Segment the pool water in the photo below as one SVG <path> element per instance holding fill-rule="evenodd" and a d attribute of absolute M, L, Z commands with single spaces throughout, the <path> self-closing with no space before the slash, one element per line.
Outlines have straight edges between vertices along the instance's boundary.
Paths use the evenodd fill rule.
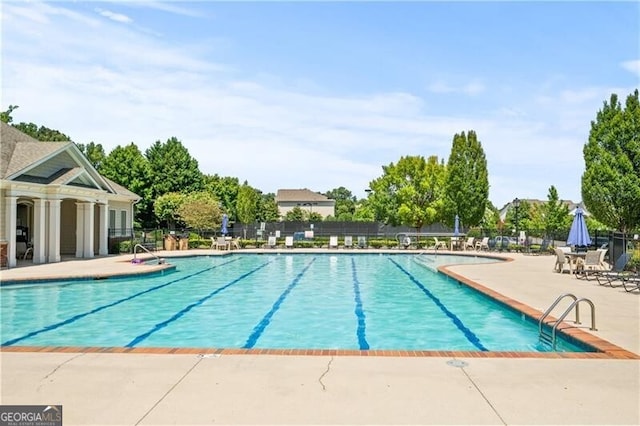
<path fill-rule="evenodd" d="M 177 267 L 175 272 L 136 278 L 9 285 L 0 288 L 2 314 L 1 345 L 49 346 L 240 348 L 351 349 L 497 351 L 550 351 L 549 346 L 539 343 L 537 324 L 448 277 L 433 270 L 438 264 L 495 261 L 490 259 L 445 256 L 417 259 L 416 255 L 348 254 L 275 254 L 241 255 L 184 258 L 170 260 Z M 585 351 L 560 339 L 556 351 Z"/>

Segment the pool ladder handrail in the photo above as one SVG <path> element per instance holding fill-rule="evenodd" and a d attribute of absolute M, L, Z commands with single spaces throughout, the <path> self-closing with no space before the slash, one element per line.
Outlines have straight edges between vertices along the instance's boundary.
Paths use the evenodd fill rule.
<path fill-rule="evenodd" d="M 133 259 L 136 260 L 137 250 L 135 249 L 139 248 L 143 249 L 145 251 L 156 259 L 159 265 L 164 263 L 164 260 L 148 250 L 146 247 L 141 244 L 137 244 L 134 246 L 133 255 Z"/>
<path fill-rule="evenodd" d="M 539 321 L 539 338 L 551 344 L 554 351 L 556 348 L 556 332 L 559 325 L 574 308 L 576 313 L 575 324 L 581 324 L 580 320 L 579 307 L 580 302 L 587 302 L 591 308 L 591 325 L 590 330 L 597 331 L 595 320 L 595 304 L 589 299 L 584 297 L 580 298 L 571 293 L 564 293 L 558 297 L 550 307 L 544 312 Z M 573 298 L 573 302 L 568 306 L 560 317 L 553 322 L 547 324 L 543 323 L 545 319 L 558 304 L 562 300 L 567 297 Z M 553 324 L 552 329 L 550 334 L 544 330 L 543 325 L 550 325 Z"/>

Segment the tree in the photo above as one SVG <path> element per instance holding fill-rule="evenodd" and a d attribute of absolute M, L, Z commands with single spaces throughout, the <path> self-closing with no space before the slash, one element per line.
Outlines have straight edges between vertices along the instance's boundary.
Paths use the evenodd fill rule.
<path fill-rule="evenodd" d="M 305 215 L 305 219 L 310 222 L 322 222 L 324 219 L 322 215 L 320 213 L 316 212 L 310 212 L 304 211 Z"/>
<path fill-rule="evenodd" d="M 180 220 L 179 209 L 185 199 L 185 195 L 178 192 L 170 192 L 157 197 L 153 205 L 155 214 L 159 221 L 166 223 L 168 229 L 175 229 L 177 222 Z"/>
<path fill-rule="evenodd" d="M 245 181 L 243 185 L 239 188 L 236 203 L 237 219 L 243 224 L 254 223 L 257 217 L 258 207 L 260 201 L 260 197 L 257 191 L 253 188 Z M 244 238 L 246 238 L 246 227 L 245 232 Z"/>
<path fill-rule="evenodd" d="M 106 157 L 104 149 L 101 144 L 95 144 L 94 142 L 90 142 L 90 143 L 86 145 L 78 143 L 76 145 L 80 150 L 87 158 L 91 164 L 95 169 L 99 171 L 102 164 Z"/>
<path fill-rule="evenodd" d="M 222 208 L 228 215 L 231 220 L 238 220 L 243 221 L 238 218 L 236 209 L 237 205 L 237 199 L 240 187 L 238 178 L 234 177 L 221 177 L 216 174 L 214 176 L 206 175 L 203 177 L 204 187 L 207 191 L 211 192 L 222 204 Z"/>
<path fill-rule="evenodd" d="M 548 201 L 540 207 L 542 225 L 546 236 L 550 236 L 554 235 L 560 230 L 564 231 L 570 227 L 571 219 L 569 212 L 568 206 L 560 200 L 556 189 L 553 185 L 549 188 L 548 197 Z"/>
<path fill-rule="evenodd" d="M 397 164 L 392 163 L 387 166 L 383 166 L 383 176 L 370 183 L 371 192 L 369 200 L 376 213 L 376 219 L 381 219 L 390 224 L 395 225 L 403 224 L 413 227 L 418 231 L 425 225 L 431 224 L 440 218 L 442 210 L 445 173 L 445 167 L 443 163 L 439 163 L 437 156 L 432 156 L 427 160 L 421 156 L 407 156 L 401 158 Z"/>
<path fill-rule="evenodd" d="M 500 215 L 498 209 L 489 201 L 486 206 L 484 215 L 480 225 L 485 231 L 493 232 L 497 231 L 500 220 Z"/>
<path fill-rule="evenodd" d="M 118 146 L 111 151 L 100 164 L 99 171 L 102 175 L 112 180 L 140 196 L 141 200 L 136 204 L 136 220 L 144 226 L 150 227 L 156 224 L 153 208 L 153 201 L 151 189 L 153 180 L 149 163 L 133 142 L 124 147 Z"/>
<path fill-rule="evenodd" d="M 0 112 L 0 121 L 1 121 L 7 124 L 11 124 L 13 122 L 13 118 L 11 115 L 14 110 L 18 108 L 18 106 L 16 105 L 9 105 L 8 109 L 6 111 Z"/>
<path fill-rule="evenodd" d="M 198 229 L 200 233 L 205 229 L 216 229 L 221 227 L 222 212 L 219 206 L 220 202 L 217 198 L 208 192 L 204 191 L 190 193 L 183 197 L 182 201 L 178 207 L 176 212 L 182 221 L 190 228 Z"/>
<path fill-rule="evenodd" d="M 483 148 L 475 132 L 471 130 L 467 135 L 463 132 L 454 136 L 451 152 L 447 163 L 445 185 L 445 214 L 444 221 L 453 226 L 455 216 L 458 215 L 461 226 L 469 227 L 480 225 L 485 215 L 485 210 L 488 200 L 489 189 L 487 163 Z"/>
<path fill-rule="evenodd" d="M 190 155 L 188 151 L 177 138 L 173 137 L 162 143 L 158 140 L 149 148 L 146 150 L 145 155 L 149 163 L 151 172 L 151 194 L 152 198 L 156 198 L 161 195 L 170 192 L 180 192 L 187 193 L 201 191 L 203 188 L 203 177 L 198 167 L 198 162 Z"/>
<path fill-rule="evenodd" d="M 298 206 L 294 206 L 293 209 L 287 212 L 284 218 L 285 221 L 305 221 L 306 217 L 306 216 L 305 212 Z"/>
<path fill-rule="evenodd" d="M 375 213 L 374 209 L 368 199 L 360 200 L 356 207 L 356 209 L 353 215 L 353 221 L 360 222 L 375 222 Z"/>
<path fill-rule="evenodd" d="M 64 142 L 71 141 L 71 138 L 65 134 L 57 130 L 51 129 L 44 126 L 39 127 L 33 123 L 26 123 L 22 122 L 14 126 L 15 128 L 39 141 L 50 142 Z"/>
<path fill-rule="evenodd" d="M 261 222 L 275 222 L 279 220 L 280 216 L 279 210 L 276 202 L 274 193 L 269 193 L 261 195 L 258 205 L 257 220 Z"/>
<path fill-rule="evenodd" d="M 335 200 L 335 220 L 340 221 L 352 221 L 356 208 L 356 197 L 347 189 L 342 186 L 329 191 L 325 195 L 329 198 Z"/>
<path fill-rule="evenodd" d="M 592 121 L 589 138 L 583 149 L 585 165 L 585 171 L 582 176 L 582 195 L 586 208 L 600 222 L 622 232 L 628 232 L 640 225 L 640 162 L 640 114 L 639 93 L 637 88 L 626 100 L 625 108 L 623 109 L 616 94 L 612 94 L 609 103 L 605 101 L 602 109 L 597 113 L 596 120 Z"/>

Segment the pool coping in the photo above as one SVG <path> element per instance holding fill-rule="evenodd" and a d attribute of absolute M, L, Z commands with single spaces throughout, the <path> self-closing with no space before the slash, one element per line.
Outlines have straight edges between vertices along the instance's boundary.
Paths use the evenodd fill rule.
<path fill-rule="evenodd" d="M 0 346 L 0 352 L 67 353 L 110 353 L 133 354 L 189 354 L 210 355 L 284 355 L 307 356 L 366 356 L 421 357 L 488 358 L 533 358 L 556 359 L 613 359 L 640 360 L 640 355 L 634 353 L 567 323 L 563 322 L 557 329 L 558 333 L 598 352 L 553 352 L 473 351 L 411 350 L 353 350 L 331 349 L 253 349 L 231 348 L 187 348 L 141 347 L 136 348 L 120 347 L 47 346 Z M 458 264 L 438 266 L 437 270 L 462 284 L 475 290 L 504 306 L 524 315 L 530 320 L 539 321 L 543 313 L 527 305 L 482 285 L 462 275 L 447 269 Z M 21 279 L 13 280 L 7 285 L 31 282 L 43 282 L 65 280 L 83 280 L 117 278 L 159 273 L 171 269 L 175 269 L 175 265 L 161 264 L 155 268 L 134 273 L 116 273 L 79 276 L 70 275 L 64 278 L 38 279 Z M 465 254 L 452 252 L 447 252 L 443 254 L 491 258 L 509 262 L 515 259 L 490 253 Z M 210 256 L 210 253 L 195 254 L 164 257 L 175 257 Z M 253 252 L 244 251 L 248 254 L 264 254 L 265 251 Z M 278 253 L 282 250 L 270 250 L 265 253 Z M 411 254 L 404 252 L 392 251 L 393 254 Z M 368 254 L 372 251 L 357 251 L 356 253 Z M 309 252 L 297 252 L 301 254 L 318 253 L 317 251 Z M 339 253 L 350 254 L 348 250 Z M 285 253 L 294 253 L 291 249 Z M 321 251 L 330 254 L 336 252 Z M 556 320 L 549 315 L 549 320 Z M 382 254 L 386 251 L 375 251 Z"/>

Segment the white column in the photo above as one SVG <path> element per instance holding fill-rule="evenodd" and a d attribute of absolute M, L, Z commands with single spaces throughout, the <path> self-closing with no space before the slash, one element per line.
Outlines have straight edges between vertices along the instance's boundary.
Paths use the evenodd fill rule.
<path fill-rule="evenodd" d="M 33 232 L 33 263 L 36 264 L 46 263 L 45 251 L 46 237 L 46 224 L 45 205 L 45 201 L 41 199 L 34 199 L 34 218 L 33 223 L 34 227 Z"/>
<path fill-rule="evenodd" d="M 15 267 L 17 263 L 16 258 L 16 238 L 17 216 L 17 196 L 5 196 L 6 203 L 5 206 L 5 232 L 8 244 L 7 250 L 8 262 L 9 267 Z"/>
<path fill-rule="evenodd" d="M 99 205 L 100 218 L 99 249 L 99 255 L 104 256 L 108 255 L 108 241 L 109 213 L 108 206 L 105 201 L 105 203 Z"/>
<path fill-rule="evenodd" d="M 48 200 L 49 206 L 49 242 L 48 261 L 49 263 L 60 262 L 60 249 L 61 207 L 62 200 Z"/>
<path fill-rule="evenodd" d="M 86 258 L 94 258 L 94 208 L 95 202 L 88 202 L 84 204 L 84 209 L 83 246 L 84 244 L 83 257 Z"/>
<path fill-rule="evenodd" d="M 84 203 L 78 202 L 76 204 L 76 248 L 75 257 L 79 258 L 83 257 L 84 247 L 84 222 L 85 218 L 84 213 L 85 206 Z"/>

